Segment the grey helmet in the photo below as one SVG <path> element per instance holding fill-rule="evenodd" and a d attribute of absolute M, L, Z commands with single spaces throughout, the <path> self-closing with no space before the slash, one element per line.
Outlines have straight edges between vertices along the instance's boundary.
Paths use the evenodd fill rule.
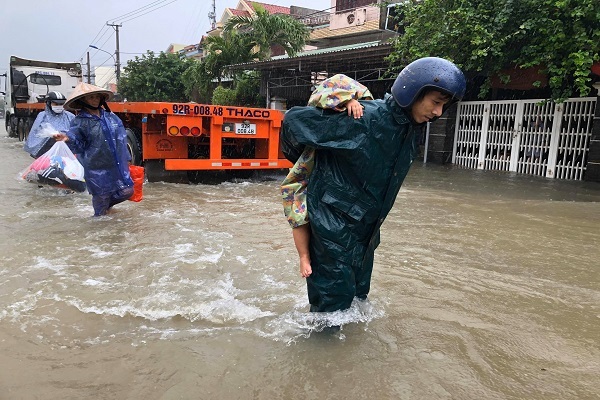
<path fill-rule="evenodd" d="M 51 91 L 46 95 L 45 100 L 47 104 L 53 103 L 61 105 L 65 103 L 66 99 L 66 98 L 61 92 L 55 91 Z"/>
<path fill-rule="evenodd" d="M 442 58 L 434 57 L 426 57 L 414 61 L 405 67 L 400 73 L 396 79 L 391 89 L 392 96 L 400 107 L 405 108 L 410 108 L 425 88 L 431 88 L 449 95 L 451 98 L 450 104 L 461 100 L 465 93 L 466 87 L 466 81 L 463 73 L 455 64 Z"/>

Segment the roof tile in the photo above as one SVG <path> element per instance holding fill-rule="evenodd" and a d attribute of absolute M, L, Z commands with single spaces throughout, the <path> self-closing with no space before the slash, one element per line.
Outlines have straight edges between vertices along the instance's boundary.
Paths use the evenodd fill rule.
<path fill-rule="evenodd" d="M 247 11 L 243 10 L 240 10 L 232 8 L 228 8 L 229 11 L 235 16 L 242 16 L 249 17 L 250 15 Z"/>
<path fill-rule="evenodd" d="M 263 3 L 251 1 L 247 3 L 250 3 L 255 10 L 255 5 L 259 5 L 263 7 L 269 14 L 285 14 L 289 15 L 290 13 L 290 8 L 281 6 Z"/>

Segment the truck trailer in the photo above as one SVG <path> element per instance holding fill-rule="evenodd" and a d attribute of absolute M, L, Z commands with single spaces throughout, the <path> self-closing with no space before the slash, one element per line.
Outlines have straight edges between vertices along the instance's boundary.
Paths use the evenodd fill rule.
<path fill-rule="evenodd" d="M 187 178 L 192 181 L 204 171 L 247 171 L 291 168 L 292 164 L 285 158 L 280 150 L 279 138 L 284 112 L 274 109 L 269 109 L 188 103 L 148 102 L 108 102 L 110 109 L 121 118 L 127 131 L 129 148 L 133 164 L 146 166 L 148 180 L 162 180 L 166 177 L 174 177 Z"/>
<path fill-rule="evenodd" d="M 108 107 L 122 120 L 127 132 L 128 148 L 134 165 L 142 165 L 146 167 L 147 177 L 150 181 L 163 180 L 193 180 L 204 171 L 242 171 L 283 169 L 293 167 L 280 150 L 280 132 L 284 113 L 276 109 L 269 109 L 189 103 L 151 102 L 107 102 Z M 32 104 L 22 103 L 17 105 L 17 109 L 28 115 L 34 115 L 43 109 L 43 104 Z"/>
<path fill-rule="evenodd" d="M 133 164 L 145 166 L 147 177 L 150 181 L 159 180 L 193 181 L 207 171 L 247 171 L 291 168 L 292 164 L 285 158 L 279 148 L 279 137 L 284 112 L 276 109 L 270 109 L 189 103 L 149 102 L 108 102 L 109 109 L 120 117 L 127 131 L 128 145 Z M 11 57 L 10 77 L 7 81 L 7 102 L 13 106 L 7 111 L 6 122 L 8 135 L 25 140 L 37 114 L 43 110 L 45 94 L 53 90 L 59 90 L 68 97 L 81 78 L 81 66 L 77 63 L 52 63 Z"/>

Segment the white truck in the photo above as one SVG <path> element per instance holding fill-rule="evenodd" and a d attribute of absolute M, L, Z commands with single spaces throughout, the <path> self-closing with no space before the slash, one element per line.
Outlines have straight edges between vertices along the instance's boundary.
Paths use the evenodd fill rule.
<path fill-rule="evenodd" d="M 4 100 L 4 110 L 5 126 L 9 137 L 17 137 L 21 140 L 25 139 L 38 113 L 44 110 L 45 97 L 49 91 L 58 91 L 68 97 L 78 83 L 82 81 L 82 73 L 81 64 L 76 62 L 55 62 L 32 60 L 11 56 L 8 70 L 5 77 Z"/>

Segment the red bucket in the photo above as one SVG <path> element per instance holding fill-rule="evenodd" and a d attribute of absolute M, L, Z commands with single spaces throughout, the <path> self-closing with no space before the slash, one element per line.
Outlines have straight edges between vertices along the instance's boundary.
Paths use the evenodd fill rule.
<path fill-rule="evenodd" d="M 129 165 L 130 174 L 134 184 L 134 192 L 132 196 L 128 200 L 136 202 L 140 202 L 143 197 L 143 190 L 144 176 L 145 172 L 143 167 L 133 165 Z"/>

